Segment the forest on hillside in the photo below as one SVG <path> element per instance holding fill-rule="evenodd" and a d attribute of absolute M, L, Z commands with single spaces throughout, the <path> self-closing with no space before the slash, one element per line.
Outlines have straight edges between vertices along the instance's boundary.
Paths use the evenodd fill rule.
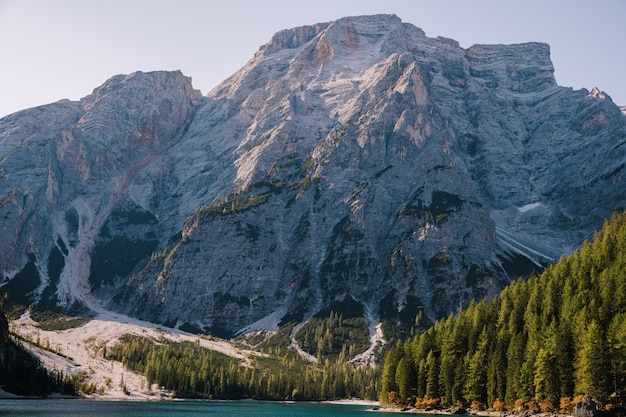
<path fill-rule="evenodd" d="M 375 399 L 378 392 L 379 370 L 364 365 L 356 366 L 349 362 L 349 350 L 347 343 L 335 348 L 329 347 L 317 352 L 318 363 L 310 362 L 288 347 L 290 334 L 295 322 L 281 328 L 271 337 L 258 345 L 256 349 L 261 354 L 248 356 L 246 365 L 240 360 L 201 347 L 197 344 L 189 342 L 179 343 L 166 340 L 155 341 L 144 337 L 125 335 L 119 344 L 105 353 L 106 358 L 121 361 L 127 368 L 144 373 L 149 387 L 156 384 L 174 392 L 175 396 L 180 398 L 233 399 L 251 398 L 263 400 L 329 400 L 355 397 Z M 332 347 L 332 337 L 325 337 L 319 340 L 327 340 Z M 330 318 L 322 321 L 337 320 L 333 313 Z"/>
<path fill-rule="evenodd" d="M 128 368 L 144 373 L 148 383 L 172 390 L 177 397 L 226 399 L 251 398 L 274 400 L 325 400 L 353 397 L 378 399 L 384 404 L 425 408 L 444 408 L 461 403 L 474 409 L 554 411 L 571 412 L 575 403 L 584 396 L 590 397 L 607 410 L 622 406 L 626 392 L 626 217 L 626 213 L 613 216 L 594 237 L 593 243 L 585 242 L 579 250 L 548 267 L 542 274 L 512 282 L 497 298 L 472 302 L 468 307 L 437 322 L 413 337 L 396 342 L 388 351 L 381 365 L 374 368 L 354 365 L 350 360 L 367 348 L 363 322 L 331 309 L 297 332 L 296 339 L 316 357 L 317 362 L 309 362 L 288 347 L 295 322 L 283 326 L 269 338 L 262 338 L 253 346 L 261 354 L 247 358 L 247 363 L 201 348 L 197 343 L 177 343 L 127 335 L 116 346 L 103 352 L 105 357 L 123 362 Z M 52 372 L 45 381 L 45 392 L 94 392 L 96 387 L 86 386 L 79 377 Z"/>
<path fill-rule="evenodd" d="M 626 213 L 613 216 L 594 237 L 593 243 L 586 241 L 579 250 L 551 265 L 540 275 L 534 275 L 526 281 L 520 279 L 510 284 L 497 298 L 472 303 L 466 309 L 441 320 L 424 332 L 403 342 L 398 342 L 387 353 L 384 360 L 379 398 L 383 404 L 414 406 L 421 408 L 452 406 L 462 403 L 475 409 L 554 411 L 569 412 L 576 401 L 586 395 L 608 410 L 622 405 L 626 391 Z"/>

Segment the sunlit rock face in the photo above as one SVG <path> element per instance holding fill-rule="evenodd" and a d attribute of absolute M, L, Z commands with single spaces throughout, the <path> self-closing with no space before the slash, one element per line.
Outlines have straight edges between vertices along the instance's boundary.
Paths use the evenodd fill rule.
<path fill-rule="evenodd" d="M 67 309 L 112 309 L 154 322 L 225 335 L 303 320 L 330 305 L 351 298 L 363 307 L 365 318 L 372 325 L 386 319 L 413 322 L 418 311 L 431 320 L 446 315 L 475 298 L 494 296 L 510 281 L 576 249 L 612 212 L 624 210 L 626 117 L 604 92 L 562 88 L 555 83 L 548 45 L 537 43 L 514 45 L 476 45 L 464 50 L 452 39 L 426 37 L 422 30 L 391 15 L 352 17 L 277 33 L 246 65 L 203 98 L 180 72 L 137 73 L 114 77 L 79 102 L 65 101 L 20 112 L 0 120 L 0 266 L 6 290 L 20 301 Z"/>

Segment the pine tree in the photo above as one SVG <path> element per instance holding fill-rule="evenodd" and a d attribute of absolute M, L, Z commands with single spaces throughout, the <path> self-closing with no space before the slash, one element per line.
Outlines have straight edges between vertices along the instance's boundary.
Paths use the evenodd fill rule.
<path fill-rule="evenodd" d="M 560 395 L 560 385 L 558 362 L 556 354 L 557 348 L 557 332 L 555 323 L 554 321 L 544 327 L 543 335 L 543 345 L 539 350 L 535 361 L 534 372 L 534 396 L 538 402 L 543 402 L 551 410 L 558 410 Z"/>
<path fill-rule="evenodd" d="M 534 378 L 535 392 L 535 398 L 540 402 L 545 401 L 551 410 L 558 410 L 559 402 L 559 393 L 560 389 L 559 385 L 556 355 L 548 348 L 541 348 L 538 353 L 535 368 Z"/>
<path fill-rule="evenodd" d="M 489 341 L 486 328 L 483 328 L 479 338 L 476 350 L 472 355 L 469 351 L 467 355 L 468 360 L 467 377 L 465 382 L 464 393 L 465 398 L 470 401 L 478 401 L 485 404 L 487 400 L 486 390 L 487 376 L 487 371 L 486 366 L 488 354 L 488 345 Z"/>
<path fill-rule="evenodd" d="M 426 390 L 428 370 L 426 359 L 422 358 L 419 363 L 418 367 L 417 382 L 417 388 L 416 395 L 420 398 L 424 398 L 426 394 Z"/>
<path fill-rule="evenodd" d="M 610 369 L 608 345 L 601 328 L 595 320 L 590 323 L 582 337 L 579 353 L 576 363 L 575 375 L 576 377 L 576 392 L 590 396 L 600 404 L 604 404 L 609 394 L 611 369 Z"/>
<path fill-rule="evenodd" d="M 439 390 L 443 398 L 443 402 L 447 404 L 453 404 L 457 400 L 461 400 L 463 396 L 463 390 L 465 374 L 465 370 L 463 364 L 463 357 L 467 351 L 466 342 L 467 333 L 465 330 L 465 323 L 459 320 L 455 320 L 454 316 L 450 315 L 446 321 L 445 330 L 446 334 L 442 335 L 441 350 L 439 363 L 440 367 L 439 376 Z"/>
<path fill-rule="evenodd" d="M 395 378 L 398 389 L 398 393 L 401 400 L 405 400 L 410 397 L 413 388 L 415 388 L 415 372 L 412 365 L 411 360 L 405 356 L 406 357 L 401 358 L 397 365 Z"/>
<path fill-rule="evenodd" d="M 434 354 L 432 350 L 428 354 L 426 361 L 426 367 L 427 371 L 426 380 L 425 393 L 424 397 L 432 399 L 439 398 L 439 389 L 438 385 L 439 371 L 438 360 Z"/>
<path fill-rule="evenodd" d="M 494 352 L 489 357 L 487 380 L 487 404 L 492 404 L 497 400 L 495 399 L 504 398 L 506 391 L 506 371 L 507 367 L 506 350 L 508 346 L 504 332 L 498 336 L 495 342 Z"/>
<path fill-rule="evenodd" d="M 612 387 L 618 398 L 623 398 L 626 394 L 626 313 L 620 313 L 614 317 L 607 332 L 607 337 L 611 352 L 611 365 Z"/>
<path fill-rule="evenodd" d="M 404 356 L 404 349 L 401 343 L 399 341 L 394 347 L 389 350 L 385 357 L 383 368 L 381 386 L 382 391 L 380 396 L 381 402 L 385 403 L 387 398 L 387 393 L 392 392 L 398 392 L 398 385 L 396 381 L 396 370 L 399 362 Z"/>
<path fill-rule="evenodd" d="M 573 397 L 574 393 L 574 371 L 573 367 L 575 354 L 575 350 L 572 333 L 567 322 L 562 321 L 557 331 L 556 338 L 555 348 L 557 367 L 559 374 L 559 394 L 561 398 Z"/>

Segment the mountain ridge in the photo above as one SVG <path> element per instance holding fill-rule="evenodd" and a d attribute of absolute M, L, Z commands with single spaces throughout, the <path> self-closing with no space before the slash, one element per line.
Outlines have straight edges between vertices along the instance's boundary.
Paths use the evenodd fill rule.
<path fill-rule="evenodd" d="M 557 86 L 547 44 L 477 45 L 464 49 L 451 39 L 426 37 L 422 30 L 392 15 L 354 17 L 279 32 L 241 69 L 203 97 L 180 72 L 137 73 L 114 77 L 80 102 L 64 102 L 20 112 L 0 120 L 0 209 L 2 228 L 12 237 L 0 246 L 4 284 L 16 299 L 71 310 L 110 308 L 149 321 L 223 335 L 275 326 L 288 320 L 303 321 L 334 302 L 350 297 L 361 304 L 372 334 L 380 320 L 412 322 L 419 313 L 435 320 L 475 298 L 492 297 L 509 281 L 574 250 L 610 213 L 624 209 L 623 165 L 626 118 L 604 93 Z"/>

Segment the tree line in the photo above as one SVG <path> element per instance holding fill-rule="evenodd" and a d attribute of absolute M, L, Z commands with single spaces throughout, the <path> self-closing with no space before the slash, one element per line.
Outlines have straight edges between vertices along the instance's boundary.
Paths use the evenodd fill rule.
<path fill-rule="evenodd" d="M 588 396 L 607 409 L 622 404 L 626 389 L 626 214 L 620 214 L 605 222 L 602 230 L 595 234 L 593 244 L 585 240 L 581 249 L 551 265 L 540 275 L 535 274 L 526 281 L 520 279 L 512 283 L 496 298 L 472 303 L 456 315 L 452 314 L 417 336 L 396 344 L 384 358 L 379 399 L 385 404 L 400 404 L 430 407 L 453 406 L 459 402 L 477 408 L 493 408 L 497 410 L 530 409 L 548 411 L 570 411 L 577 397 Z"/>
<path fill-rule="evenodd" d="M 349 363 L 345 344 L 336 357 L 321 356 L 319 363 L 312 363 L 302 358 L 294 351 L 286 347 L 289 333 L 295 323 L 280 329 L 274 340 L 259 348 L 267 355 L 249 356 L 249 365 L 242 365 L 242 361 L 202 347 L 197 343 L 189 342 L 178 343 L 163 339 L 157 342 L 143 337 L 128 335 L 122 337 L 119 344 L 107 351 L 106 358 L 121 361 L 127 368 L 143 373 L 146 377 L 149 386 L 156 384 L 174 392 L 175 396 L 181 398 L 232 399 L 252 398 L 266 400 L 328 400 L 355 397 L 375 399 L 378 391 L 378 370 L 365 366 L 355 366 Z"/>

